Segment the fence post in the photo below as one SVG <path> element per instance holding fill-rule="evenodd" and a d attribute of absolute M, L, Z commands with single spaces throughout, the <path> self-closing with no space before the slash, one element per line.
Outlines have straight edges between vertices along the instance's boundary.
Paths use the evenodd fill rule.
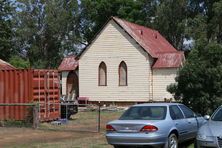
<path fill-rule="evenodd" d="M 65 105 L 66 105 L 66 121 L 68 118 L 68 109 L 67 105 L 68 107 L 67 103 L 67 101 Z"/>
<path fill-rule="evenodd" d="M 99 119 L 101 119 L 100 110 L 100 100 L 98 103 L 99 107 L 98 105 L 98 131 L 97 131 L 99 134 L 100 130 L 100 124 L 101 120 Z"/>
<path fill-rule="evenodd" d="M 38 107 L 39 109 L 38 105 L 40 104 L 37 104 L 33 106 L 33 128 L 36 129 L 39 127 L 39 114 Z"/>

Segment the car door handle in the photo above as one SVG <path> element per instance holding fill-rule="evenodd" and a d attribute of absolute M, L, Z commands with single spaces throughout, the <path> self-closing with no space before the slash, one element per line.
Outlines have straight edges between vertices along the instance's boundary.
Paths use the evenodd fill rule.
<path fill-rule="evenodd" d="M 177 123 L 176 121 L 175 125 L 179 125 L 178 121 Z"/>
<path fill-rule="evenodd" d="M 188 121 L 189 124 L 192 124 L 190 123 L 192 122 Z"/>

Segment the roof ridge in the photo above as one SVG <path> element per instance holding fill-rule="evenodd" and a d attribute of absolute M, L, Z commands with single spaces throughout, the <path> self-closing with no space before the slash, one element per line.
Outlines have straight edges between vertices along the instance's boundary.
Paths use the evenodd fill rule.
<path fill-rule="evenodd" d="M 82 54 L 96 38 L 102 31 L 108 23 L 112 21 L 116 24 L 135 41 L 141 48 L 143 50 L 147 53 L 153 58 L 157 58 L 158 59 L 155 63 L 157 64 L 155 66 L 156 68 L 160 67 L 164 67 L 163 66 L 167 68 L 170 67 L 179 67 L 181 62 L 182 62 L 182 56 L 180 56 L 180 52 L 181 54 L 184 53 L 177 50 L 177 49 L 170 44 L 164 36 L 162 36 L 160 32 L 154 29 L 127 21 L 123 19 L 121 19 L 117 17 L 111 16 L 109 19 L 102 28 L 94 37 L 90 43 L 83 49 L 77 57 L 76 59 L 78 60 Z M 174 53 L 175 55 L 172 54 L 172 59 L 169 60 L 169 58 L 165 58 L 163 57 L 168 57 L 167 52 L 170 56 L 170 53 Z"/>
<path fill-rule="evenodd" d="M 114 16 L 116 17 L 112 16 L 111 18 L 116 19 L 118 19 L 131 24 L 141 27 L 147 29 L 154 31 L 159 33 L 159 31 L 155 29 L 151 28 L 147 27 L 149 26 L 145 26 L 138 24 L 137 24 L 133 22 L 128 21 L 124 19 L 122 19 L 118 17 Z"/>

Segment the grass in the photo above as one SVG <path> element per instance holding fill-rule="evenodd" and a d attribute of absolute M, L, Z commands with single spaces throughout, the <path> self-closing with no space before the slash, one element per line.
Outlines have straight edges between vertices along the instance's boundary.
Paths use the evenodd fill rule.
<path fill-rule="evenodd" d="M 60 126 L 56 126 L 48 123 L 44 123 L 40 125 L 40 128 L 46 130 L 46 129 L 55 130 L 63 130 L 80 131 L 84 131 L 97 132 L 98 128 L 98 112 L 94 111 L 95 112 L 80 112 L 77 114 L 73 116 L 71 120 L 69 120 L 67 124 L 63 124 Z M 108 121 L 116 119 L 121 115 L 123 111 L 119 111 L 111 112 L 105 111 L 107 112 L 101 112 L 100 121 L 101 132 L 105 132 L 105 126 Z"/>
<path fill-rule="evenodd" d="M 11 120 L 7 120 L 5 121 L 1 121 L 1 125 L 7 127 L 32 127 L 32 123 L 29 123 L 25 121 L 21 121 Z"/>
<path fill-rule="evenodd" d="M 59 125 L 52 125 L 49 123 L 45 123 L 41 124 L 41 130 L 33 130 L 29 128 L 0 128 L 0 147 L 17 148 L 112 148 L 112 146 L 108 145 L 105 138 L 105 125 L 108 121 L 119 118 L 123 111 L 113 112 L 101 112 L 101 133 L 96 133 L 97 129 L 98 121 L 97 123 L 98 117 L 98 113 L 94 111 L 95 112 L 80 112 L 72 117 L 72 120 L 67 123 L 69 124 Z M 194 148 L 192 144 L 186 147 L 190 148 Z M 80 132 L 79 128 L 86 131 Z"/>
<path fill-rule="evenodd" d="M 70 139 L 59 141 L 48 142 L 42 143 L 35 143 L 20 145 L 20 147 L 25 148 L 109 148 L 113 147 L 107 144 L 105 139 L 103 135 L 101 134 L 92 134 L 94 135 L 89 134 L 92 136 L 87 136 L 75 139 Z"/>

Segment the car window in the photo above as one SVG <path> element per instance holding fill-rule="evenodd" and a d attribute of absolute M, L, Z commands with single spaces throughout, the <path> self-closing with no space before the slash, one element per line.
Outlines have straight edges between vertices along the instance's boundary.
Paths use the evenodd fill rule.
<path fill-rule="evenodd" d="M 184 105 L 179 105 L 179 106 L 183 112 L 186 118 L 193 118 L 194 116 L 194 112 Z"/>
<path fill-rule="evenodd" d="M 134 106 L 136 107 L 132 107 L 127 110 L 120 118 L 120 120 L 164 120 L 166 116 L 166 110 L 167 110 L 166 106 Z"/>
<path fill-rule="evenodd" d="M 215 121 L 222 121 L 222 108 L 218 109 L 215 113 L 216 114 L 213 114 L 212 120 Z"/>
<path fill-rule="evenodd" d="M 170 111 L 170 115 L 173 120 L 183 119 L 184 117 L 181 111 L 178 107 L 177 105 L 172 105 L 169 107 Z"/>

